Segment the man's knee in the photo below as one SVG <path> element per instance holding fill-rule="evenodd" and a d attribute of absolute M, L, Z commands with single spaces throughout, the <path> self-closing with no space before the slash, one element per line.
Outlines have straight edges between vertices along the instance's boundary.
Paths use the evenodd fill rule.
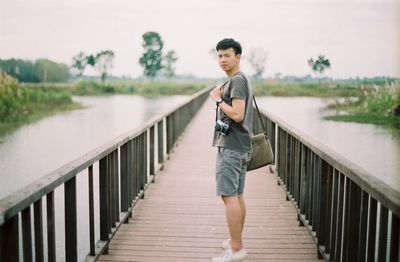
<path fill-rule="evenodd" d="M 228 196 L 222 195 L 221 197 L 224 203 L 227 204 L 234 203 L 238 203 L 239 201 L 239 199 L 237 195 L 233 196 Z"/>

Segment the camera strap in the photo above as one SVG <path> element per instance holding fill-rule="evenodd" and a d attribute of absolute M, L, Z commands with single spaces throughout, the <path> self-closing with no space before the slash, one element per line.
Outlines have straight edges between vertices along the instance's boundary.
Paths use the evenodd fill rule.
<path fill-rule="evenodd" d="M 219 105 L 216 105 L 216 111 L 215 122 L 219 121 L 218 120 L 218 115 Z M 224 88 L 226 84 L 230 81 L 230 79 L 228 80 L 221 85 L 221 88 Z"/>
<path fill-rule="evenodd" d="M 219 107 L 217 104 L 216 108 L 216 112 L 215 121 L 216 123 L 218 119 L 218 111 Z"/>

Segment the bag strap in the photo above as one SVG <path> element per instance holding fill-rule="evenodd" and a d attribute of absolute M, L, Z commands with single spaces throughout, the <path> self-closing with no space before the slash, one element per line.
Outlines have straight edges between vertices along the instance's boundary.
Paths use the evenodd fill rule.
<path fill-rule="evenodd" d="M 264 132 L 267 133 L 267 130 L 266 129 L 260 113 L 259 110 L 256 100 L 254 95 L 253 94 L 253 99 L 258 115 L 263 128 Z"/>
<path fill-rule="evenodd" d="M 256 100 L 254 95 L 253 94 L 253 99 L 258 115 L 264 131 L 266 135 L 267 131 L 266 129 L 260 113 Z M 247 82 L 249 86 L 249 82 L 247 78 L 244 74 L 240 72 L 240 74 Z"/>

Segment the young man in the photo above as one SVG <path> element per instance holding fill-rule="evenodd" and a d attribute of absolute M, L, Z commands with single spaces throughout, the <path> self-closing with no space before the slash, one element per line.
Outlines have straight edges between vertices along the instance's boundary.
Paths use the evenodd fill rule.
<path fill-rule="evenodd" d="M 225 262 L 242 261 L 247 257 L 247 253 L 244 248 L 242 241 L 242 233 L 245 220 L 246 212 L 245 202 L 243 196 L 247 166 L 251 156 L 252 112 L 252 94 L 249 81 L 239 68 L 242 50 L 241 45 L 233 39 L 224 39 L 217 43 L 216 49 L 218 53 L 218 59 L 220 67 L 227 73 L 228 80 L 225 84 L 221 84 L 214 88 L 210 93 L 210 97 L 216 104 L 219 108 L 218 119 L 225 123 L 225 127 L 220 124 L 216 123 L 216 130 L 214 134 L 213 146 L 218 147 L 216 170 L 216 179 L 217 195 L 221 196 L 225 206 L 226 217 L 230 235 L 230 239 L 223 241 L 222 246 L 226 251 L 222 256 L 213 258 L 214 262 Z"/>

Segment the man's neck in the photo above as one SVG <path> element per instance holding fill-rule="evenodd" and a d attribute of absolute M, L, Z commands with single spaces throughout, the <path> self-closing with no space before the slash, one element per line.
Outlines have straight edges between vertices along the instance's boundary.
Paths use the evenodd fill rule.
<path fill-rule="evenodd" d="M 240 70 L 241 69 L 237 66 L 231 70 L 226 72 L 226 73 L 228 77 L 229 78 L 230 78 Z"/>

